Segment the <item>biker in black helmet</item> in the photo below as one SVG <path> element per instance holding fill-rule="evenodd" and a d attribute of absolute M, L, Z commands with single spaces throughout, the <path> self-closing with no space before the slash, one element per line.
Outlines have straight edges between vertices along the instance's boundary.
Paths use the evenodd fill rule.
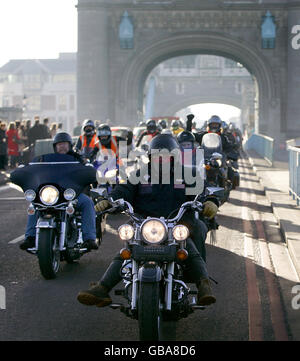
<path fill-rule="evenodd" d="M 194 133 L 197 142 L 201 145 L 203 136 L 208 133 L 215 133 L 219 135 L 220 135 L 222 143 L 222 148 L 225 154 L 232 152 L 233 150 L 234 152 L 234 144 L 232 144 L 226 135 L 222 133 L 222 121 L 219 116 L 215 115 L 213 115 L 207 122 L 207 129 L 198 133 Z"/>
<path fill-rule="evenodd" d="M 181 148 L 184 149 L 194 149 L 194 145 L 196 141 L 195 137 L 192 132 L 187 131 L 183 131 L 177 135 L 177 140 L 180 145 Z"/>
<path fill-rule="evenodd" d="M 98 249 L 98 245 L 96 241 L 96 235 L 95 212 L 92 200 L 85 194 L 81 193 L 78 197 L 78 201 L 76 208 L 82 212 L 82 228 L 84 245 L 90 250 L 93 249 Z M 56 133 L 53 142 L 53 150 L 56 155 L 53 158 L 53 154 L 47 154 L 35 157 L 32 162 L 34 163 L 39 162 L 56 161 L 61 162 L 62 160 L 62 155 L 67 155 L 68 157 L 63 159 L 66 162 L 70 162 L 79 161 L 83 162 L 81 157 L 72 150 L 72 137 L 66 132 Z M 25 234 L 25 240 L 20 244 L 20 248 L 23 250 L 34 247 L 35 243 L 35 236 L 37 219 L 36 214 L 28 216 Z"/>
<path fill-rule="evenodd" d="M 82 129 L 82 133 L 79 137 L 77 142 L 75 146 L 76 151 L 82 155 L 83 157 L 92 161 L 94 160 L 96 155 L 99 150 L 99 144 L 97 136 L 95 130 L 95 126 L 94 122 L 90 119 L 86 119 L 83 123 Z"/>
<path fill-rule="evenodd" d="M 106 124 L 100 124 L 97 130 L 97 135 L 98 139 L 101 144 L 102 145 L 106 146 L 110 144 L 112 138 L 112 134 L 110 126 Z"/>
<path fill-rule="evenodd" d="M 161 127 L 162 129 L 166 129 L 167 127 L 167 121 L 164 119 L 160 119 L 158 122 L 158 123 Z"/>
<path fill-rule="evenodd" d="M 139 147 L 140 143 L 141 145 L 142 139 L 146 136 L 148 136 L 149 139 L 151 139 L 156 136 L 159 132 L 157 127 L 156 122 L 154 119 L 150 119 L 146 121 L 146 126 L 147 130 L 142 133 L 141 134 L 137 142 L 136 147 Z"/>
<path fill-rule="evenodd" d="M 186 195 L 186 183 L 182 180 L 178 185 L 178 180 L 174 178 L 174 168 L 170 166 L 170 182 L 165 184 L 160 177 L 158 184 L 151 181 L 153 176 L 151 164 L 146 164 L 146 171 L 147 184 L 141 182 L 137 183 L 132 181 L 133 177 L 138 177 L 145 172 L 142 168 L 133 173 L 126 184 L 118 184 L 110 194 L 113 200 L 122 198 L 132 204 L 136 213 L 145 217 L 149 216 L 156 217 L 168 217 L 172 211 L 176 210 L 186 201 L 194 197 Z M 121 280 L 120 271 L 123 261 L 118 253 L 99 282 L 88 290 L 80 291 L 77 297 L 78 301 L 86 305 L 95 305 L 102 307 L 109 305 L 112 301 L 109 295 L 110 290 Z M 187 241 L 187 249 L 190 255 L 185 263 L 187 272 L 198 288 L 198 303 L 201 305 L 208 305 L 216 301 L 215 297 L 213 296 L 205 263 L 191 237 Z M 162 157 L 164 162 L 174 156 L 176 163 L 176 151 L 180 152 L 179 145 L 175 138 L 171 135 L 167 134 L 160 134 L 153 138 L 149 147 L 150 163 L 157 162 L 159 158 L 158 153 L 166 150 L 173 153 Z M 195 224 L 192 219 L 194 214 L 190 214 L 181 222 L 189 226 L 193 237 L 201 237 L 197 242 L 204 243 L 207 232 L 207 228 L 204 221 L 198 220 Z M 216 204 L 211 201 L 204 199 L 204 207 L 203 216 L 209 218 L 214 217 L 218 208 Z M 97 212 L 103 211 L 111 206 L 108 200 L 102 200 L 94 207 Z"/>

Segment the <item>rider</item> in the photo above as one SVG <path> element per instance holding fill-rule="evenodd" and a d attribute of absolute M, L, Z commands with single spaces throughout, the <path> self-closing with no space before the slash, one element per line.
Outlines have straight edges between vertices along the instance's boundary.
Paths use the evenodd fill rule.
<path fill-rule="evenodd" d="M 152 138 L 159 134 L 159 131 L 155 120 L 153 119 L 148 119 L 146 123 L 146 130 L 142 133 L 141 134 L 137 142 L 136 147 L 140 147 L 139 146 L 141 143 L 143 138 L 146 136 L 152 140 Z"/>
<path fill-rule="evenodd" d="M 116 157 L 117 166 L 122 164 L 121 158 L 120 160 L 119 155 L 118 146 L 120 141 L 125 141 L 127 140 L 126 139 L 116 136 L 112 135 L 111 127 L 107 124 L 100 124 L 97 130 L 97 134 L 99 142 L 100 154 L 103 155 L 109 155 L 109 152 L 111 152 L 110 156 L 111 155 Z M 133 140 L 131 139 L 126 141 L 128 146 L 129 142 Z"/>
<path fill-rule="evenodd" d="M 96 155 L 99 150 L 99 146 L 97 136 L 95 130 L 95 126 L 94 122 L 90 119 L 86 119 L 83 123 L 82 130 L 82 135 L 80 135 L 77 142 L 75 146 L 75 150 L 81 154 L 83 154 L 85 158 L 89 158 L 91 162 L 92 161 L 93 161 Z"/>
<path fill-rule="evenodd" d="M 233 138 L 234 136 L 235 144 L 237 145 L 237 149 L 239 149 L 239 151 L 242 147 L 242 143 L 243 139 L 242 133 L 239 128 L 236 127 L 235 123 L 230 122 L 228 129 L 228 133 L 232 134 Z"/>
<path fill-rule="evenodd" d="M 144 217 L 150 216 L 155 217 L 168 217 L 171 212 L 177 209 L 185 202 L 194 197 L 186 195 L 186 185 L 184 181 L 178 184 L 174 182 L 174 166 L 179 160 L 178 156 L 171 157 L 169 156 L 165 157 L 157 154 L 152 154 L 154 150 L 158 151 L 165 149 L 173 153 L 174 150 L 180 153 L 179 145 L 174 137 L 168 134 L 162 134 L 157 136 L 151 141 L 149 151 L 149 164 L 145 165 L 148 176 L 147 184 L 132 182 L 130 178 L 126 184 L 121 184 L 117 185 L 110 195 L 114 200 L 122 198 L 132 204 L 136 213 Z M 123 262 L 119 253 L 113 260 L 98 284 L 91 286 L 89 290 L 80 291 L 77 298 L 79 302 L 88 305 L 95 305 L 102 307 L 109 305 L 112 301 L 109 295 L 110 290 L 121 280 L 120 275 L 120 269 Z M 212 293 L 208 274 L 205 263 L 200 254 L 197 247 L 190 237 L 188 238 L 186 247 L 190 256 L 185 263 L 186 270 L 192 282 L 196 283 L 198 290 L 198 304 L 203 305 L 208 305 L 215 302 L 216 300 Z M 207 233 L 207 228 L 204 222 L 199 219 L 195 223 L 193 220 L 193 214 L 187 214 L 181 222 L 189 226 L 193 238 L 198 237 L 197 241 L 204 243 Z M 152 162 L 157 165 L 167 163 L 171 165 L 170 181 L 167 185 L 162 183 L 162 173 L 155 167 L 150 167 Z M 203 217 L 213 218 L 218 210 L 218 206 L 211 200 L 206 199 L 203 195 L 204 201 Z M 99 212 L 111 207 L 110 203 L 106 200 L 102 200 L 95 206 L 95 210 Z M 143 169 L 139 169 L 137 173 L 130 175 L 134 177 L 143 174 Z M 159 184 L 151 182 L 155 175 L 159 179 Z M 154 169 L 155 174 L 151 172 Z"/>
<path fill-rule="evenodd" d="M 232 144 L 226 135 L 226 134 L 222 133 L 222 121 L 219 116 L 215 115 L 213 115 L 208 121 L 206 130 L 198 133 L 194 133 L 197 142 L 201 145 L 203 136 L 208 133 L 213 133 L 217 134 L 221 137 L 222 145 L 223 152 L 227 154 L 233 150 L 234 150 L 234 144 Z"/>
<path fill-rule="evenodd" d="M 162 129 L 163 130 L 167 128 L 168 126 L 167 121 L 165 119 L 161 119 L 158 121 L 158 125 L 160 125 Z"/>
<path fill-rule="evenodd" d="M 186 165 L 193 166 L 191 165 L 196 166 L 196 147 L 195 145 L 196 141 L 195 137 L 193 133 L 187 130 L 183 131 L 177 135 L 177 140 L 180 146 L 180 148 L 182 152 L 182 162 Z M 189 154 L 190 152 L 191 156 L 190 162 L 189 159 Z M 192 164 L 185 164 L 187 161 L 191 163 Z"/>
<path fill-rule="evenodd" d="M 180 132 L 184 131 L 183 126 L 182 128 L 181 123 L 178 119 L 174 119 L 171 124 L 171 128 L 173 135 L 177 136 Z"/>
<path fill-rule="evenodd" d="M 82 212 L 82 229 L 84 245 L 90 250 L 93 249 L 98 249 L 98 245 L 96 241 L 96 233 L 95 216 L 96 218 L 93 202 L 86 194 L 81 193 L 78 197 L 77 209 Z M 54 153 L 59 154 L 64 154 L 72 156 L 71 161 L 79 161 L 84 162 L 80 156 L 72 150 L 72 138 L 68 133 L 62 132 L 56 134 L 53 141 L 53 145 Z M 20 248 L 24 250 L 35 247 L 35 236 L 36 232 L 37 214 L 28 216 L 25 236 L 25 240 L 20 244 Z M 47 154 L 34 158 L 33 162 L 47 162 L 49 158 Z"/>

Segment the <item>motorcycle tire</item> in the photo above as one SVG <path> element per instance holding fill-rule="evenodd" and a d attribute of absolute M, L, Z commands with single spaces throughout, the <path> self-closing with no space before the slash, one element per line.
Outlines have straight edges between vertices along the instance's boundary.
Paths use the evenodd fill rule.
<path fill-rule="evenodd" d="M 138 313 L 139 333 L 140 341 L 155 341 L 159 340 L 160 311 L 159 308 L 159 283 L 156 282 L 152 283 L 148 283 L 142 282 L 140 285 L 138 303 Z"/>
<path fill-rule="evenodd" d="M 46 228 L 44 229 L 40 229 L 38 244 L 38 257 L 40 270 L 43 277 L 47 280 L 56 278 L 56 276 L 60 266 L 60 252 L 54 249 L 55 245 L 56 235 L 55 230 L 51 228 L 51 229 Z"/>

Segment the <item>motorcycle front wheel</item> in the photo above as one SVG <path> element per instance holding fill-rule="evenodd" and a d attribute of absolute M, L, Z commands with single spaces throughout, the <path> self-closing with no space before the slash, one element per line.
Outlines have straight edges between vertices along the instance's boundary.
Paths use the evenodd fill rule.
<path fill-rule="evenodd" d="M 55 230 L 52 228 L 47 228 L 43 229 L 40 229 L 39 235 L 38 246 L 38 257 L 40 270 L 43 277 L 48 280 L 56 278 L 57 273 L 59 269 L 60 263 L 60 252 L 56 248 L 56 242 L 57 236 Z"/>
<path fill-rule="evenodd" d="M 138 313 L 139 331 L 140 341 L 155 341 L 159 340 L 160 315 L 159 304 L 159 282 L 150 283 L 146 283 L 142 282 L 139 288 L 138 309 Z"/>

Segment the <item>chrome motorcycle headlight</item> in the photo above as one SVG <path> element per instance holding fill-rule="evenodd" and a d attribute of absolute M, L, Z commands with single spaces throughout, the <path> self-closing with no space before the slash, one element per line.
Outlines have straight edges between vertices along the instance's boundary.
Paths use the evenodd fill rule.
<path fill-rule="evenodd" d="M 189 231 L 187 227 L 183 225 L 176 225 L 173 229 L 172 234 L 173 232 L 173 236 L 176 241 L 182 241 L 186 240 L 189 236 Z"/>
<path fill-rule="evenodd" d="M 69 188 L 65 190 L 64 193 L 64 198 L 69 201 L 73 200 L 75 198 L 76 194 L 76 193 L 73 189 Z"/>
<path fill-rule="evenodd" d="M 31 202 L 35 199 L 36 195 L 35 191 L 30 189 L 26 191 L 25 191 L 24 195 L 26 200 L 30 202 Z"/>
<path fill-rule="evenodd" d="M 127 241 L 131 240 L 134 236 L 134 229 L 131 225 L 125 224 L 123 225 L 121 225 L 118 230 L 119 236 L 122 241 Z"/>
<path fill-rule="evenodd" d="M 146 242 L 154 244 L 161 243 L 159 242 L 163 241 L 166 236 L 167 232 L 166 227 L 160 220 L 155 219 L 152 219 L 145 221 L 143 225 L 142 224 L 141 232 L 143 237 Z"/>
<path fill-rule="evenodd" d="M 54 205 L 57 201 L 59 197 L 59 192 L 56 187 L 52 186 L 44 186 L 41 190 L 39 195 L 42 202 L 43 203 L 46 205 Z"/>

